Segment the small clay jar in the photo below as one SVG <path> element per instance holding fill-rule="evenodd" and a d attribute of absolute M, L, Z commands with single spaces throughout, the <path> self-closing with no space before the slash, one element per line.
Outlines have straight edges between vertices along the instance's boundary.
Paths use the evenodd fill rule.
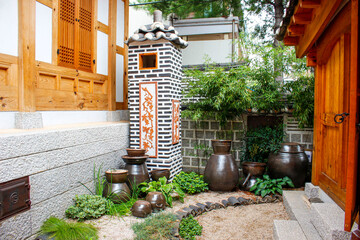
<path fill-rule="evenodd" d="M 110 183 L 122 183 L 126 182 L 128 173 L 128 170 L 122 169 L 113 169 L 105 172 L 107 182 Z"/>
<path fill-rule="evenodd" d="M 158 169 L 151 171 L 151 177 L 153 181 L 158 181 L 160 178 L 165 176 L 167 180 L 169 179 L 170 175 L 170 170 L 168 169 Z"/>
<path fill-rule="evenodd" d="M 160 192 L 149 192 L 146 197 L 146 201 L 147 201 L 151 203 L 152 210 L 155 212 L 166 209 L 165 208 L 166 202 L 164 195 Z"/>
<path fill-rule="evenodd" d="M 152 210 L 151 203 L 147 201 L 141 200 L 137 200 L 133 205 L 131 209 L 132 215 L 137 217 L 144 218 L 151 214 Z"/>
<path fill-rule="evenodd" d="M 145 155 L 146 149 L 130 148 L 128 148 L 126 149 L 128 156 L 141 156 Z"/>

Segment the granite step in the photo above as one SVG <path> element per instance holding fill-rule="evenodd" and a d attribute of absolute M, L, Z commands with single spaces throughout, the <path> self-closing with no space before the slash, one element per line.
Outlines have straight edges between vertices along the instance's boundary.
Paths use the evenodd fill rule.
<path fill-rule="evenodd" d="M 273 236 L 274 240 L 307 240 L 307 239 L 298 222 L 299 221 L 293 220 L 274 220 L 273 231 Z"/>

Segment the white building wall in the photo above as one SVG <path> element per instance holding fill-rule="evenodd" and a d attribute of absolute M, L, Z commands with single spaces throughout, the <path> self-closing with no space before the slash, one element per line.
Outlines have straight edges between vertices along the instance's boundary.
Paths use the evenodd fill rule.
<path fill-rule="evenodd" d="M 108 75 L 108 35 L 99 31 L 97 31 L 97 59 L 96 63 L 97 67 L 97 73 L 99 74 Z"/>
<path fill-rule="evenodd" d="M 51 64 L 52 56 L 52 9 L 36 1 L 36 14 L 35 37 L 35 56 L 36 60 L 43 61 Z"/>
<path fill-rule="evenodd" d="M 18 0 L 0 0 L 0 27 L 1 31 L 0 44 L 0 53 L 7 54 L 15 56 L 18 56 Z"/>
<path fill-rule="evenodd" d="M 109 0 L 98 0 L 98 21 L 102 22 L 103 24 L 108 25 L 109 7 Z"/>
<path fill-rule="evenodd" d="M 189 65 L 204 64 L 207 57 L 210 58 L 211 62 L 220 63 L 230 63 L 231 61 L 232 39 L 228 39 L 226 40 L 219 40 L 197 41 L 193 41 L 189 42 L 189 46 L 183 50 L 183 65 Z M 235 52 L 237 52 L 237 48 L 235 48 Z"/>

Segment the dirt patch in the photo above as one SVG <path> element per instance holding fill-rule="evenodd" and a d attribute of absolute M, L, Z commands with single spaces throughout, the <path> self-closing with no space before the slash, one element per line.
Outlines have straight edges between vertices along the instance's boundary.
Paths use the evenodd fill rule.
<path fill-rule="evenodd" d="M 271 203 L 267 204 L 262 204 L 234 207 L 229 207 L 225 209 L 220 209 L 205 213 L 197 217 L 196 218 L 203 227 L 203 231 L 201 236 L 196 239 L 201 240 L 219 240 L 217 239 L 228 240 L 249 239 L 253 240 L 260 239 L 258 240 L 273 239 L 273 220 L 288 220 L 289 217 L 282 203 Z"/>
<path fill-rule="evenodd" d="M 229 207 L 225 209 L 220 209 L 205 213 L 198 217 L 200 223 L 203 227 L 203 235 L 198 239 L 272 239 L 273 219 L 289 219 L 282 203 L 274 203 L 272 204 L 263 204 L 233 207 Z M 140 222 L 145 220 L 131 216 L 118 217 L 104 216 L 98 219 L 85 222 L 94 224 L 99 230 L 99 240 L 129 239 L 133 239 L 135 235 L 130 226 L 136 222 Z M 249 199 L 255 199 L 254 195 L 250 193 L 241 191 L 233 192 L 214 192 L 210 191 L 198 194 L 186 196 L 184 204 L 178 201 L 173 202 L 173 208 L 166 208 L 165 212 L 170 212 L 175 213 L 183 208 L 197 203 L 214 202 L 219 202 L 230 197 L 241 197 Z"/>

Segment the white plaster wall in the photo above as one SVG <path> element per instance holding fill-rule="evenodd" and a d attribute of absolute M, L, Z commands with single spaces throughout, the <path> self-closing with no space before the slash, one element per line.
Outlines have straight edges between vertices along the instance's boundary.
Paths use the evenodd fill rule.
<path fill-rule="evenodd" d="M 52 52 L 52 9 L 36 1 L 36 18 L 35 35 L 36 33 L 35 40 L 35 54 L 36 60 L 43 61 L 51 64 Z"/>
<path fill-rule="evenodd" d="M 98 0 L 98 21 L 99 21 L 107 25 L 108 25 L 109 7 L 109 0 Z"/>
<path fill-rule="evenodd" d="M 125 31 L 124 24 L 124 2 L 121 0 L 117 0 L 117 22 L 116 27 L 117 25 L 116 34 L 116 44 L 119 46 L 123 47 L 124 45 L 124 29 Z"/>
<path fill-rule="evenodd" d="M 72 124 L 82 123 L 99 122 L 106 122 L 107 120 L 107 111 L 41 111 L 43 122 L 44 127 L 57 125 Z"/>
<path fill-rule="evenodd" d="M 15 116 L 16 112 L 0 112 L 0 129 L 11 129 L 15 128 Z"/>
<path fill-rule="evenodd" d="M 96 62 L 97 66 L 97 73 L 99 74 L 108 75 L 108 35 L 99 31 L 97 31 L 97 58 Z"/>
<path fill-rule="evenodd" d="M 231 62 L 231 58 L 232 40 L 228 39 L 229 40 L 224 40 L 202 41 L 193 41 L 189 42 L 189 46 L 182 50 L 183 54 L 183 65 L 204 64 L 207 55 L 210 58 L 211 62 L 220 63 L 227 63 Z M 235 50 L 236 53 L 236 47 Z"/>
<path fill-rule="evenodd" d="M 0 0 L 0 28 L 1 32 L 0 41 L 0 53 L 18 56 L 18 0 Z"/>
<path fill-rule="evenodd" d="M 124 64 L 124 58 L 122 55 L 116 54 L 116 102 L 123 102 L 123 82 Z"/>

